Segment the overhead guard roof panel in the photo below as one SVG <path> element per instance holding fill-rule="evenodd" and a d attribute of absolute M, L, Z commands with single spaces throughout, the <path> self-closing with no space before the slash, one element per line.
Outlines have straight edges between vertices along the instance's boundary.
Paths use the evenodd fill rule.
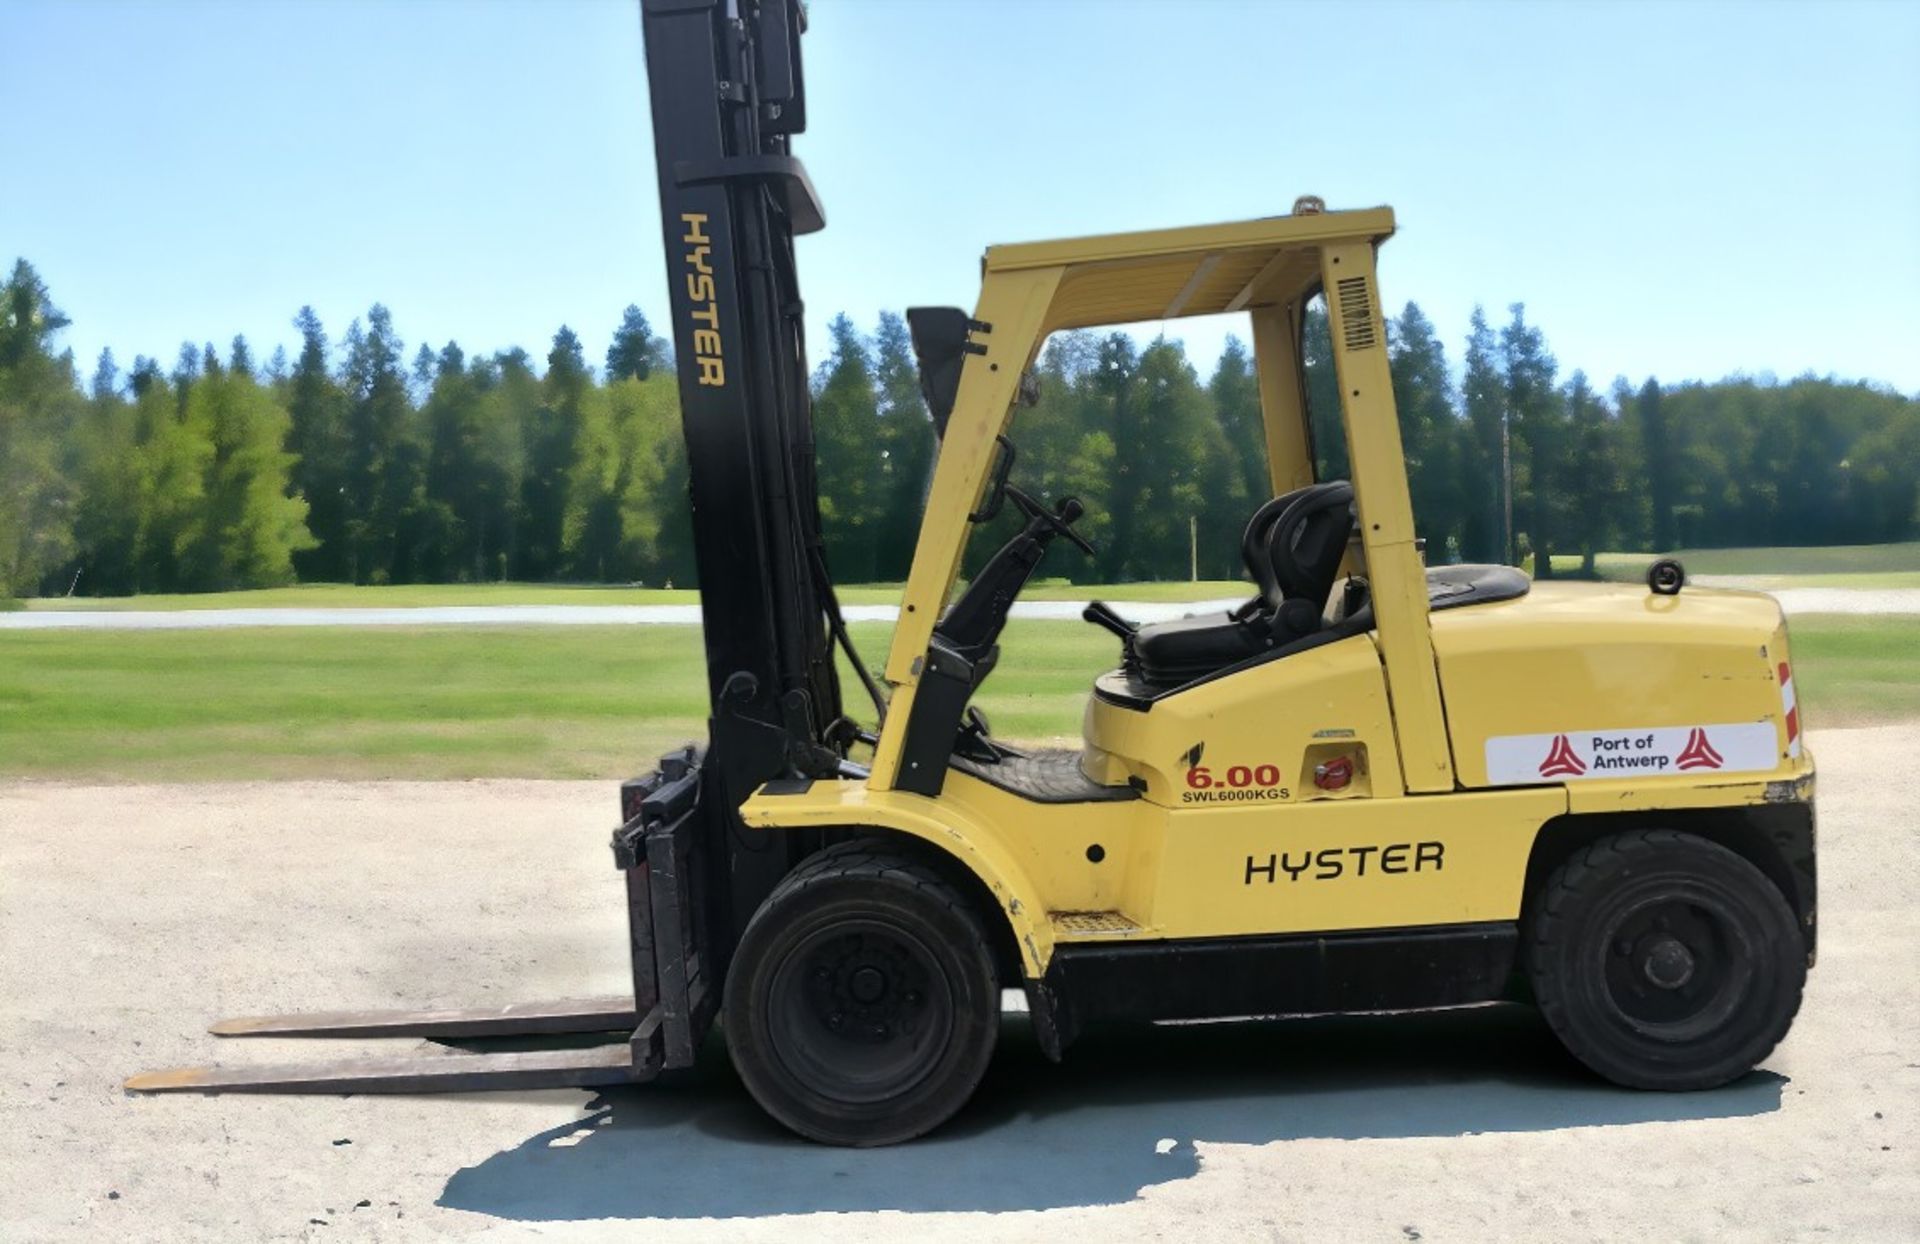
<path fill-rule="evenodd" d="M 1335 242 L 1383 240 L 1395 231 L 1390 207 L 1265 218 L 1252 221 L 990 247 L 983 262 L 987 274 L 1056 266 L 1065 269 L 1046 322 L 1050 330 L 1215 314 L 1294 300 L 1319 282 L 1319 247 Z"/>

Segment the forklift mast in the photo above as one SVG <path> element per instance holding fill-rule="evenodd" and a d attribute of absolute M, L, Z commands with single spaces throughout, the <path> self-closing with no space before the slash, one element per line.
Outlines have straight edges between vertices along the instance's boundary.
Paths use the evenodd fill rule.
<path fill-rule="evenodd" d="M 858 775 L 845 753 L 860 732 L 843 717 L 833 643 L 851 649 L 825 562 L 817 497 L 809 388 L 793 241 L 825 223 L 810 183 L 788 143 L 806 122 L 798 45 L 805 18 L 797 0 L 642 0 L 642 15 L 711 704 L 708 744 L 688 744 L 621 788 L 621 822 L 611 845 L 627 891 L 632 997 L 449 1010 L 329 1012 L 239 1018 L 213 1026 L 221 1036 L 534 1038 L 593 1033 L 602 1046 L 243 1067 L 195 1067 L 135 1076 L 126 1083 L 134 1091 L 405 1092 L 634 1083 L 692 1064 L 717 1011 L 726 970 L 748 919 L 818 835 L 748 833 L 739 806 L 763 785 L 805 788 L 806 779 Z M 880 691 L 855 657 L 853 663 L 879 711 Z"/>
<path fill-rule="evenodd" d="M 787 847 L 774 836 L 747 837 L 735 809 L 762 783 L 780 777 L 832 776 L 840 771 L 848 735 L 831 644 L 845 635 L 824 557 L 817 495 L 811 405 L 793 239 L 825 224 L 806 170 L 788 148 L 806 119 L 799 46 L 805 15 L 797 0 L 643 0 L 642 15 L 673 335 L 690 478 L 690 497 L 711 705 L 709 744 L 662 769 L 697 768 L 700 831 L 691 845 L 706 873 L 690 898 L 705 905 L 713 956 L 721 966 L 741 926 L 788 866 Z M 631 822 L 664 782 L 658 774 L 624 788 L 622 818 Z M 661 815 L 681 810 L 655 802 Z"/>

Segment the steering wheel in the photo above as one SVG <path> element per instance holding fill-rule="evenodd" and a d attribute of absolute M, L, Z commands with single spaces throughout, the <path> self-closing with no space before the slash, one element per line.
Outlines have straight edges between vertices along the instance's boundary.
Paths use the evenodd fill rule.
<path fill-rule="evenodd" d="M 1084 508 L 1077 498 L 1063 497 L 1053 511 L 1048 510 L 1035 498 L 1015 486 L 1006 486 L 1005 495 L 1013 501 L 1018 509 L 1031 520 L 1037 520 L 1054 533 L 1066 538 L 1088 556 L 1096 556 L 1095 547 L 1072 528 L 1071 524 L 1084 513 Z"/>

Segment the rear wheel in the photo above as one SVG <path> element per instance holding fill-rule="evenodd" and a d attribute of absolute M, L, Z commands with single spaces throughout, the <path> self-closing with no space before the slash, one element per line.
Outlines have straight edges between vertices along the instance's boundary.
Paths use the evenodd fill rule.
<path fill-rule="evenodd" d="M 1528 972 L 1537 1003 L 1554 1031 L 1574 1056 L 1605 1078 L 1629 1087 L 1672 1090 L 1703 1089 L 1727 1083 L 1752 1069 L 1783 1038 L 1799 1007 L 1806 973 L 1806 950 L 1792 911 L 1780 892 L 1757 867 L 1731 850 L 1693 835 L 1671 831 L 1639 831 L 1605 838 L 1573 854 L 1547 881 L 1536 902 L 1529 931 Z"/>
<path fill-rule="evenodd" d="M 988 944 L 977 916 L 945 881 L 923 864 L 864 842 L 837 845 L 806 861 L 775 889 L 749 923 L 728 973 L 725 1001 L 726 1034 L 733 1063 L 755 1099 L 775 1119 L 801 1135 L 823 1143 L 862 1146 L 897 1143 L 927 1132 L 950 1118 L 973 1093 L 992 1055 L 999 1022 L 999 992 Z"/>

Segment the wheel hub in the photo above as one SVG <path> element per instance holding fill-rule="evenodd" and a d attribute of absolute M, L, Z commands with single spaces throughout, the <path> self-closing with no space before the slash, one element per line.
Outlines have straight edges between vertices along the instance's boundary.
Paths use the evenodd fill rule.
<path fill-rule="evenodd" d="M 849 1040 L 870 1044 L 883 1044 L 904 1036 L 912 1036 L 920 1027 L 927 983 L 925 968 L 900 943 L 891 938 L 858 934 L 830 940 L 815 948 L 809 959 L 807 998 L 812 1011 L 830 1031 Z"/>
<path fill-rule="evenodd" d="M 914 931 L 880 920 L 855 918 L 836 928 L 821 929 L 802 941 L 774 972 L 768 988 L 769 1037 L 776 1054 L 813 1093 L 845 1103 L 871 1103 L 885 1100 L 921 1082 L 936 1067 L 953 1034 L 955 1016 L 952 988 L 940 974 L 938 959 Z"/>
<path fill-rule="evenodd" d="M 1726 1007 L 1735 1003 L 1741 987 L 1730 948 L 1727 915 L 1716 904 L 1691 897 L 1665 897 L 1624 911 L 1613 925 L 1608 941 L 1604 978 L 1612 1005 L 1629 1024 L 1649 1033 L 1660 1031 L 1665 1040 L 1684 1030 L 1712 1026 Z"/>
<path fill-rule="evenodd" d="M 879 1000 L 887 990 L 887 980 L 885 974 L 875 967 L 867 966 L 858 969 L 853 973 L 849 981 L 849 989 L 854 999 L 861 1004 L 870 1005 Z"/>
<path fill-rule="evenodd" d="M 1692 978 L 1695 966 L 1694 956 L 1684 944 L 1672 937 L 1666 937 L 1655 942 L 1645 956 L 1642 967 L 1646 979 L 1658 988 L 1670 990 L 1682 987 Z"/>

